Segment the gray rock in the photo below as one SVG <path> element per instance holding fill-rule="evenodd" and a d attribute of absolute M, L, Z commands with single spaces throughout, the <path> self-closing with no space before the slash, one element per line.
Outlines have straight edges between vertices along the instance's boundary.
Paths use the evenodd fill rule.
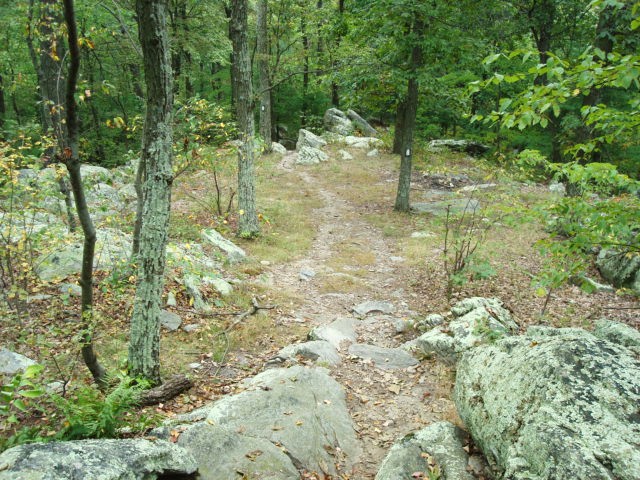
<path fill-rule="evenodd" d="M 455 364 L 458 358 L 456 344 L 452 336 L 444 332 L 439 328 L 434 329 L 425 333 L 413 340 L 404 344 L 403 348 L 416 352 L 428 358 L 437 358 L 445 363 L 450 365 Z"/>
<path fill-rule="evenodd" d="M 493 344 L 482 345 L 464 354 L 458 362 L 454 398 L 459 413 L 476 442 L 499 473 L 499 478 L 519 480 L 638 480 L 640 476 L 640 417 L 637 412 L 640 401 L 640 363 L 628 349 L 596 337 L 582 329 L 556 329 L 545 327 L 532 327 L 522 336 L 504 338 Z"/>
<path fill-rule="evenodd" d="M 308 281 L 316 276 L 316 272 L 312 269 L 308 268 L 302 268 L 299 272 L 298 278 L 303 281 Z"/>
<path fill-rule="evenodd" d="M 203 272 L 219 272 L 222 268 L 222 263 L 213 259 L 206 253 L 201 245 L 196 243 L 180 244 L 168 243 L 166 247 L 167 268 L 181 268 L 183 272 L 190 273 L 199 274 Z M 221 258 L 224 254 L 222 250 L 217 249 Z"/>
<path fill-rule="evenodd" d="M 428 149 L 435 151 L 439 151 L 445 148 L 450 150 L 464 152 L 475 156 L 480 155 L 488 151 L 490 147 L 474 141 L 466 140 L 442 139 L 429 141 Z"/>
<path fill-rule="evenodd" d="M 490 308 L 498 317 L 503 319 L 508 322 L 511 318 L 509 311 L 505 309 L 502 301 L 496 298 L 474 297 L 469 297 L 458 302 L 450 309 L 454 317 L 461 317 L 474 310 Z"/>
<path fill-rule="evenodd" d="M 445 321 L 445 319 L 442 315 L 438 314 L 429 314 L 423 319 L 418 322 L 416 326 L 417 330 L 425 331 L 434 327 L 442 325 Z"/>
<path fill-rule="evenodd" d="M 20 372 L 23 372 L 28 367 L 37 363 L 33 360 L 25 356 L 15 352 L 13 352 L 3 347 L 4 348 L 0 348 L 0 375 L 12 376 Z"/>
<path fill-rule="evenodd" d="M 296 146 L 296 150 L 300 152 L 303 147 L 309 147 L 315 149 L 319 149 L 328 143 L 322 138 L 305 129 L 300 129 L 298 138 Z"/>
<path fill-rule="evenodd" d="M 304 146 L 299 149 L 298 157 L 297 155 L 295 164 L 304 165 L 314 165 L 328 160 L 329 158 L 327 154 L 317 148 L 306 146 Z"/>
<path fill-rule="evenodd" d="M 344 161 L 353 160 L 354 157 L 348 152 L 345 150 L 342 149 L 338 151 L 339 158 Z"/>
<path fill-rule="evenodd" d="M 637 355 L 640 355 L 640 332 L 634 328 L 628 325 L 604 319 L 601 319 L 595 322 L 595 328 L 593 332 L 594 336 L 625 347 L 629 349 Z"/>
<path fill-rule="evenodd" d="M 350 135 L 354 129 L 354 125 L 341 110 L 334 108 L 329 108 L 325 113 L 323 119 L 325 129 L 330 132 L 336 133 L 340 135 Z"/>
<path fill-rule="evenodd" d="M 69 283 L 64 283 L 59 286 L 59 290 L 62 295 L 67 295 L 75 297 L 81 296 L 82 292 L 82 288 L 80 285 Z"/>
<path fill-rule="evenodd" d="M 244 382 L 247 389 L 238 394 L 224 397 L 210 405 L 177 418 L 175 422 L 187 424 L 162 429 L 166 436 L 171 429 L 190 428 L 188 423 L 201 422 L 217 425 L 248 439 L 264 439 L 281 446 L 296 467 L 332 475 L 337 475 L 334 463 L 338 460 L 332 453 L 338 446 L 344 456 L 345 472 L 356 462 L 361 451 L 346 404 L 344 391 L 340 385 L 328 375 L 326 369 L 295 366 L 287 369 L 279 368 L 267 370 Z M 211 471 L 215 471 L 217 462 L 225 462 L 222 458 L 211 457 Z"/>
<path fill-rule="evenodd" d="M 197 331 L 200 329 L 200 325 L 196 324 L 189 324 L 187 325 L 183 325 L 182 328 L 183 331 L 189 333 Z"/>
<path fill-rule="evenodd" d="M 165 310 L 160 310 L 160 325 L 170 331 L 174 331 L 178 330 L 182 323 L 180 316 L 172 312 Z"/>
<path fill-rule="evenodd" d="M 23 445 L 6 450 L 0 457 L 0 480 L 130 480 L 137 479 L 154 480 L 171 474 L 178 475 L 194 474 L 197 469 L 196 461 L 188 451 L 172 443 L 160 440 L 154 441 L 139 439 L 126 439 L 122 440 L 89 440 L 32 444 Z"/>
<path fill-rule="evenodd" d="M 357 113 L 353 109 L 348 109 L 346 115 L 360 131 L 365 135 L 370 137 L 374 137 L 378 135 L 378 131 L 374 128 L 365 120 Z"/>
<path fill-rule="evenodd" d="M 183 275 L 182 282 L 188 295 L 192 298 L 194 308 L 199 311 L 204 312 L 209 312 L 212 308 L 203 292 L 205 286 L 212 286 L 221 295 L 225 296 L 230 294 L 233 290 L 232 286 L 223 279 L 212 274 L 208 275 L 200 275 L 193 273 L 188 273 Z"/>
<path fill-rule="evenodd" d="M 439 201 L 427 202 L 419 202 L 411 205 L 412 210 L 418 213 L 428 213 L 437 216 L 445 216 L 448 208 L 451 215 L 455 215 L 462 214 L 462 213 L 471 214 L 475 213 L 480 207 L 479 201 L 475 199 L 459 198 L 451 198 L 453 199 Z"/>
<path fill-rule="evenodd" d="M 287 149 L 281 144 L 277 142 L 272 142 L 272 152 L 282 155 L 284 155 L 287 153 Z"/>
<path fill-rule="evenodd" d="M 378 149 L 374 149 L 370 151 L 369 151 L 366 156 L 369 157 L 375 157 L 379 156 L 379 152 Z"/>
<path fill-rule="evenodd" d="M 493 188 L 497 187 L 497 184 L 493 183 L 487 183 L 485 184 L 479 184 L 469 185 L 462 187 L 457 191 L 461 193 L 474 192 L 478 190 L 484 190 Z"/>
<path fill-rule="evenodd" d="M 411 479 L 414 472 L 424 472 L 424 478 L 432 478 L 428 475 L 429 469 L 424 454 L 431 456 L 435 460 L 440 476 L 436 477 L 441 480 L 474 480 L 474 476 L 467 472 L 469 457 L 464 449 L 465 433 L 459 428 L 448 422 L 437 422 L 419 431 L 410 434 L 394 444 L 383 461 L 374 480 L 388 480 Z"/>
<path fill-rule="evenodd" d="M 394 305 L 389 302 L 383 301 L 366 301 L 359 304 L 354 307 L 353 310 L 357 315 L 363 316 L 373 312 L 379 312 L 385 314 L 389 314 L 394 313 L 395 309 Z"/>
<path fill-rule="evenodd" d="M 36 273 L 42 281 L 51 281 L 64 278 L 70 275 L 79 273 L 82 265 L 82 244 L 79 238 L 76 242 L 61 246 L 50 253 L 41 255 L 37 261 Z M 126 265 L 131 251 L 131 236 L 114 229 L 104 228 L 97 231 L 97 238 L 95 250 L 94 269 L 110 271 L 117 267 Z"/>
<path fill-rule="evenodd" d="M 137 200 L 137 193 L 133 184 L 126 184 L 118 189 L 117 192 L 118 196 L 123 200 L 129 202 Z"/>
<path fill-rule="evenodd" d="M 571 282 L 578 286 L 583 288 L 587 287 L 589 293 L 597 292 L 601 292 L 614 293 L 616 289 L 612 285 L 603 284 L 589 277 L 583 275 L 570 280 Z"/>
<path fill-rule="evenodd" d="M 175 295 L 174 292 L 170 291 L 167 294 L 166 306 L 172 307 L 176 307 L 177 305 L 177 300 Z"/>
<path fill-rule="evenodd" d="M 229 240 L 224 237 L 214 229 L 205 229 L 200 233 L 203 239 L 218 249 L 225 255 L 229 262 L 240 262 L 246 258 L 246 252 Z"/>
<path fill-rule="evenodd" d="M 393 324 L 395 332 L 399 334 L 408 332 L 414 328 L 415 324 L 412 319 L 398 318 L 393 320 Z"/>
<path fill-rule="evenodd" d="M 324 364 L 334 366 L 340 363 L 341 359 L 335 347 L 328 342 L 319 340 L 289 345 L 280 350 L 278 355 L 283 358 L 295 360 L 298 355 L 319 364 Z"/>
<path fill-rule="evenodd" d="M 204 284 L 213 286 L 213 287 L 220 295 L 224 296 L 228 296 L 233 292 L 233 288 L 231 284 L 222 278 L 209 276 L 203 276 L 202 280 Z"/>
<path fill-rule="evenodd" d="M 386 348 L 373 345 L 359 344 L 352 344 L 348 350 L 349 354 L 374 362 L 378 368 L 386 370 L 406 368 L 419 364 L 417 360 L 403 349 L 397 348 Z"/>
<path fill-rule="evenodd" d="M 198 479 L 203 480 L 236 480 L 240 478 L 274 480 L 299 480 L 299 474 L 291 460 L 282 450 L 266 439 L 242 435 L 220 425 L 201 422 L 186 428 L 178 438 L 177 444 L 192 453 L 198 464 Z"/>
<path fill-rule="evenodd" d="M 80 166 L 80 171 L 84 185 L 110 182 L 113 180 L 111 172 L 107 169 L 103 167 L 85 164 Z"/>
<path fill-rule="evenodd" d="M 346 136 L 343 141 L 349 146 L 353 148 L 370 149 L 383 146 L 383 143 L 380 139 L 372 137 L 366 137 Z"/>
<path fill-rule="evenodd" d="M 357 322 L 357 320 L 350 318 L 338 318 L 329 324 L 320 326 L 313 329 L 309 334 L 309 339 L 314 340 L 323 340 L 329 343 L 339 351 L 342 342 L 354 343 L 356 340 L 356 335 L 354 327 Z"/>
<path fill-rule="evenodd" d="M 603 278 L 618 288 L 626 287 L 640 293 L 640 255 L 634 252 L 619 252 L 609 249 L 602 249 L 598 255 L 596 264 Z"/>

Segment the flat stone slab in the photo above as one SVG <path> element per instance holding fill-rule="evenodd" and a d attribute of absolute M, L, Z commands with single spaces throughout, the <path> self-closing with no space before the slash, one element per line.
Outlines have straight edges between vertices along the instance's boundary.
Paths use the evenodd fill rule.
<path fill-rule="evenodd" d="M 0 456 L 0 480 L 114 480 L 137 479 L 154 480 L 164 475 L 185 475 L 194 474 L 198 467 L 195 459 L 186 449 L 169 442 L 160 440 L 152 441 L 141 439 L 106 439 L 30 444 L 18 446 L 5 451 Z"/>
<path fill-rule="evenodd" d="M 384 301 L 367 301 L 356 305 L 352 310 L 358 315 L 364 316 L 370 313 L 377 312 L 385 314 L 390 314 L 395 312 L 395 307 L 392 303 Z"/>
<path fill-rule="evenodd" d="M 176 331 L 182 325 L 182 320 L 180 316 L 172 312 L 165 310 L 161 310 L 160 315 L 160 322 L 163 327 L 170 331 Z"/>
<path fill-rule="evenodd" d="M 388 348 L 365 344 L 354 344 L 349 347 L 348 352 L 350 355 L 354 355 L 364 359 L 373 361 L 376 367 L 387 370 L 406 368 L 417 365 L 419 362 L 412 356 L 404 350 L 399 348 Z"/>
<path fill-rule="evenodd" d="M 281 357 L 295 360 L 297 356 L 300 356 L 318 363 L 324 363 L 332 366 L 337 365 L 341 362 L 340 356 L 334 346 L 328 342 L 321 340 L 316 340 L 297 344 L 288 345 L 279 351 L 279 356 Z"/>
<path fill-rule="evenodd" d="M 339 318 L 327 325 L 323 325 L 315 328 L 309 333 L 309 339 L 314 340 L 323 340 L 329 343 L 338 350 L 340 350 L 340 345 L 343 342 L 356 343 L 356 335 L 354 327 L 357 322 L 357 320 L 350 318 Z"/>
<path fill-rule="evenodd" d="M 173 419 L 172 425 L 155 430 L 154 434 L 162 438 L 169 436 L 172 430 L 185 432 L 180 437 L 196 425 L 204 423 L 219 426 L 243 436 L 245 440 L 262 439 L 279 446 L 299 469 L 305 468 L 309 471 L 324 472 L 329 475 L 337 475 L 335 462 L 341 460 L 346 472 L 359 457 L 361 450 L 346 404 L 344 389 L 328 373 L 326 368 L 295 366 L 290 368 L 269 369 L 244 382 L 245 390 L 235 395 L 229 395 L 209 405 Z M 225 462 L 224 458 L 210 457 L 210 468 L 214 471 L 219 462 Z M 211 476 L 206 480 L 236 480 L 237 476 L 227 477 Z M 292 478 L 285 476 L 261 476 L 259 478 Z M 341 453 L 340 459 L 333 454 L 339 446 Z M 193 455 L 198 455 L 197 450 L 205 447 L 197 446 Z M 211 442 L 217 444 L 218 440 L 212 437 Z M 256 451 L 261 449 L 256 442 Z M 219 448 L 214 445 L 206 448 Z"/>

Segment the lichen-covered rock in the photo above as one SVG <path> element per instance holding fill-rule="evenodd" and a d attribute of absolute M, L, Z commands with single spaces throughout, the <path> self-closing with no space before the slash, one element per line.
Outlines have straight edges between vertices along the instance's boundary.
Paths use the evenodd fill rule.
<path fill-rule="evenodd" d="M 480 297 L 472 297 L 460 301 L 452 307 L 451 312 L 454 318 L 447 326 L 439 326 L 423 334 L 419 337 L 405 344 L 404 348 L 420 353 L 430 358 L 435 357 L 448 364 L 454 364 L 462 353 L 481 344 L 494 342 L 500 338 L 511 335 L 517 332 L 518 326 L 513 320 L 509 311 L 505 308 L 500 300 Z M 444 322 L 444 318 L 438 315 L 428 317 L 432 323 Z"/>
<path fill-rule="evenodd" d="M 245 390 L 238 394 L 224 397 L 210 405 L 178 417 L 171 423 L 178 423 L 171 427 L 166 427 L 155 432 L 160 437 L 168 436 L 171 430 L 186 432 L 195 424 L 204 422 L 222 427 L 229 431 L 238 433 L 247 440 L 252 438 L 263 439 L 280 446 L 296 467 L 332 475 L 337 475 L 336 462 L 341 463 L 347 472 L 360 455 L 360 447 L 346 406 L 345 395 L 341 386 L 329 376 L 324 368 L 308 368 L 301 366 L 295 366 L 287 369 L 281 368 L 267 370 L 244 382 Z M 222 458 L 211 457 L 209 465 L 214 473 L 218 461 L 227 462 Z M 237 475 L 229 476 L 219 476 L 205 477 L 212 480 L 235 480 Z M 254 448 L 261 450 L 260 445 Z"/>
<path fill-rule="evenodd" d="M 428 213 L 437 216 L 443 216 L 447 214 L 447 209 L 451 215 L 458 215 L 463 213 L 472 214 L 476 212 L 480 207 L 478 200 L 471 198 L 451 198 L 453 199 L 439 201 L 425 202 L 416 202 L 411 205 L 411 209 L 418 213 Z"/>
<path fill-rule="evenodd" d="M 624 324 L 604 319 L 596 321 L 595 328 L 593 333 L 596 337 L 601 338 L 625 347 L 629 349 L 637 355 L 640 355 L 640 332 L 632 327 Z"/>
<path fill-rule="evenodd" d="M 492 344 L 484 344 L 462 355 L 458 363 L 454 399 L 460 415 L 474 439 L 498 472 L 497 478 L 515 480 L 640 480 L 640 363 L 628 349 L 599 338 L 581 329 L 556 329 L 545 327 L 531 327 L 525 335 L 504 338 Z"/>
<path fill-rule="evenodd" d="M 272 142 L 272 147 L 271 145 L 272 152 L 282 155 L 286 155 L 287 151 L 286 147 L 280 143 L 276 142 Z"/>
<path fill-rule="evenodd" d="M 326 140 L 316 135 L 309 131 L 304 129 L 300 129 L 298 139 L 296 145 L 296 150 L 300 151 L 304 147 L 308 147 L 316 149 L 319 149 L 327 144 Z"/>
<path fill-rule="evenodd" d="M 354 131 L 354 126 L 350 119 L 346 115 L 345 113 L 338 109 L 334 108 L 326 109 L 323 119 L 325 129 L 330 132 L 336 133 L 340 135 L 350 135 Z"/>
<path fill-rule="evenodd" d="M 365 135 L 370 137 L 374 137 L 378 135 L 378 133 L 375 128 L 374 128 L 356 112 L 352 109 L 348 109 L 346 115 L 360 131 Z"/>
<path fill-rule="evenodd" d="M 478 142 L 468 140 L 442 139 L 438 139 L 429 141 L 428 148 L 433 151 L 440 151 L 445 148 L 454 151 L 466 152 L 471 155 L 480 155 L 488 151 L 491 148 Z"/>
<path fill-rule="evenodd" d="M 218 249 L 225 255 L 229 262 L 238 262 L 243 261 L 246 257 L 246 252 L 229 240 L 224 237 L 214 229 L 205 229 L 200 233 L 203 239 Z"/>
<path fill-rule="evenodd" d="M 0 456 L 0 480 L 154 480 L 158 478 L 167 478 L 172 474 L 187 479 L 186 475 L 195 474 L 197 467 L 196 461 L 188 451 L 172 443 L 164 441 L 151 441 L 140 439 L 128 439 L 124 440 L 89 440 L 22 445 L 5 451 Z"/>
<path fill-rule="evenodd" d="M 374 480 L 391 480 L 410 479 L 414 473 L 419 472 L 423 474 L 422 478 L 431 478 L 428 474 L 430 470 L 426 454 L 434 459 L 436 464 L 432 469 L 433 473 L 440 472 L 439 480 L 474 480 L 473 476 L 467 472 L 468 460 L 468 455 L 464 448 L 465 433 L 459 428 L 448 422 L 437 422 L 421 430 L 406 436 L 394 444 L 383 461 Z"/>
<path fill-rule="evenodd" d="M 306 146 L 302 146 L 299 150 L 297 158 L 295 163 L 301 165 L 313 165 L 321 163 L 319 162 L 324 162 L 329 159 L 328 155 L 322 151 L 318 148 Z"/>
<path fill-rule="evenodd" d="M 343 141 L 349 146 L 353 148 L 370 149 L 383 146 L 384 143 L 380 139 L 372 137 L 364 137 L 350 136 L 346 136 Z"/>
<path fill-rule="evenodd" d="M 348 348 L 348 353 L 350 354 L 372 362 L 379 368 L 385 370 L 399 369 L 411 367 L 417 365 L 418 361 L 412 356 L 404 350 L 399 348 L 387 348 L 373 345 L 363 344 L 353 344 Z"/>
<path fill-rule="evenodd" d="M 634 252 L 619 252 L 608 249 L 602 249 L 599 254 L 596 263 L 601 275 L 617 288 L 626 287 L 640 293 L 640 255 Z"/>
<path fill-rule="evenodd" d="M 353 160 L 354 157 L 348 152 L 345 150 L 342 149 L 337 151 L 338 155 L 341 160 L 346 161 Z"/>

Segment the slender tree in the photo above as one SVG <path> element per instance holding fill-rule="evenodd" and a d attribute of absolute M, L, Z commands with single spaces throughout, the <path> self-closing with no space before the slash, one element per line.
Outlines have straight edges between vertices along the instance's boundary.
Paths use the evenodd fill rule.
<path fill-rule="evenodd" d="M 172 175 L 172 118 L 173 98 L 171 60 L 167 29 L 167 16 L 168 0 L 136 0 L 136 9 L 140 42 L 142 48 L 146 87 L 146 111 L 142 145 L 141 161 L 145 169 L 143 189 L 143 219 L 140 234 L 140 245 L 138 257 L 138 278 L 132 318 L 129 351 L 129 370 L 131 375 L 144 377 L 155 384 L 160 383 L 160 324 L 159 319 L 162 293 L 164 284 L 165 251 L 169 221 Z"/>
<path fill-rule="evenodd" d="M 271 87 L 269 63 L 269 47 L 267 26 L 268 12 L 268 0 L 259 0 L 257 12 L 257 60 L 259 72 L 259 93 L 260 101 L 259 124 L 259 131 L 264 143 L 264 150 L 267 154 L 272 149 L 271 124 Z"/>
<path fill-rule="evenodd" d="M 247 26 L 248 0 L 233 0 L 231 6 L 231 22 L 230 29 L 232 41 L 234 62 L 233 67 L 236 96 L 236 110 L 238 126 L 242 144 L 238 151 L 238 206 L 239 210 L 238 235 L 247 238 L 254 237 L 259 234 L 259 226 L 256 209 L 254 158 L 255 154 L 254 105 L 251 78 L 251 64 L 248 45 L 248 31 Z"/>
<path fill-rule="evenodd" d="M 93 280 L 93 265 L 96 237 L 96 232 L 88 208 L 81 179 L 79 154 L 78 149 L 78 118 L 75 97 L 80 65 L 80 54 L 73 0 L 64 0 L 64 16 L 67 27 L 70 59 L 69 68 L 67 75 L 65 109 L 66 133 L 60 141 L 63 146 L 62 150 L 58 155 L 68 169 L 78 215 L 84 236 L 83 254 L 80 284 L 82 289 L 81 300 L 82 327 L 82 356 L 94 379 L 100 386 L 105 384 L 106 371 L 99 363 L 93 347 L 92 334 Z"/>

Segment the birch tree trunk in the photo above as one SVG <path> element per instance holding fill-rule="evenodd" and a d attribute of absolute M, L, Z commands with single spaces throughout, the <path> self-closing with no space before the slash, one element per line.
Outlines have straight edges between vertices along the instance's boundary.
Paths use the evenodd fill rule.
<path fill-rule="evenodd" d="M 162 293 L 164 284 L 165 252 L 169 220 L 172 174 L 172 117 L 173 99 L 171 63 L 166 20 L 168 0 L 136 0 L 136 9 L 145 75 L 147 104 L 142 144 L 141 162 L 145 167 L 143 190 L 143 216 L 138 257 L 138 278 L 132 318 L 129 351 L 129 371 L 132 376 L 141 376 L 156 384 L 161 383 L 160 372 L 160 324 L 159 319 Z"/>
<path fill-rule="evenodd" d="M 238 150 L 238 206 L 239 210 L 238 235 L 245 238 L 251 238 L 259 235 L 259 227 L 256 210 L 254 161 L 255 151 L 254 145 L 255 141 L 253 107 L 253 96 L 251 78 L 251 64 L 248 46 L 247 14 L 248 6 L 248 0 L 232 0 L 230 29 L 232 41 L 234 60 L 234 77 L 236 96 L 236 111 L 240 137 L 242 145 Z"/>
<path fill-rule="evenodd" d="M 271 93 L 269 61 L 269 51 L 267 26 L 268 10 L 268 4 L 267 0 L 259 0 L 257 14 L 257 60 L 259 72 L 259 94 L 260 98 L 259 129 L 260 135 L 264 142 L 264 152 L 268 153 L 272 151 L 271 122 Z"/>

